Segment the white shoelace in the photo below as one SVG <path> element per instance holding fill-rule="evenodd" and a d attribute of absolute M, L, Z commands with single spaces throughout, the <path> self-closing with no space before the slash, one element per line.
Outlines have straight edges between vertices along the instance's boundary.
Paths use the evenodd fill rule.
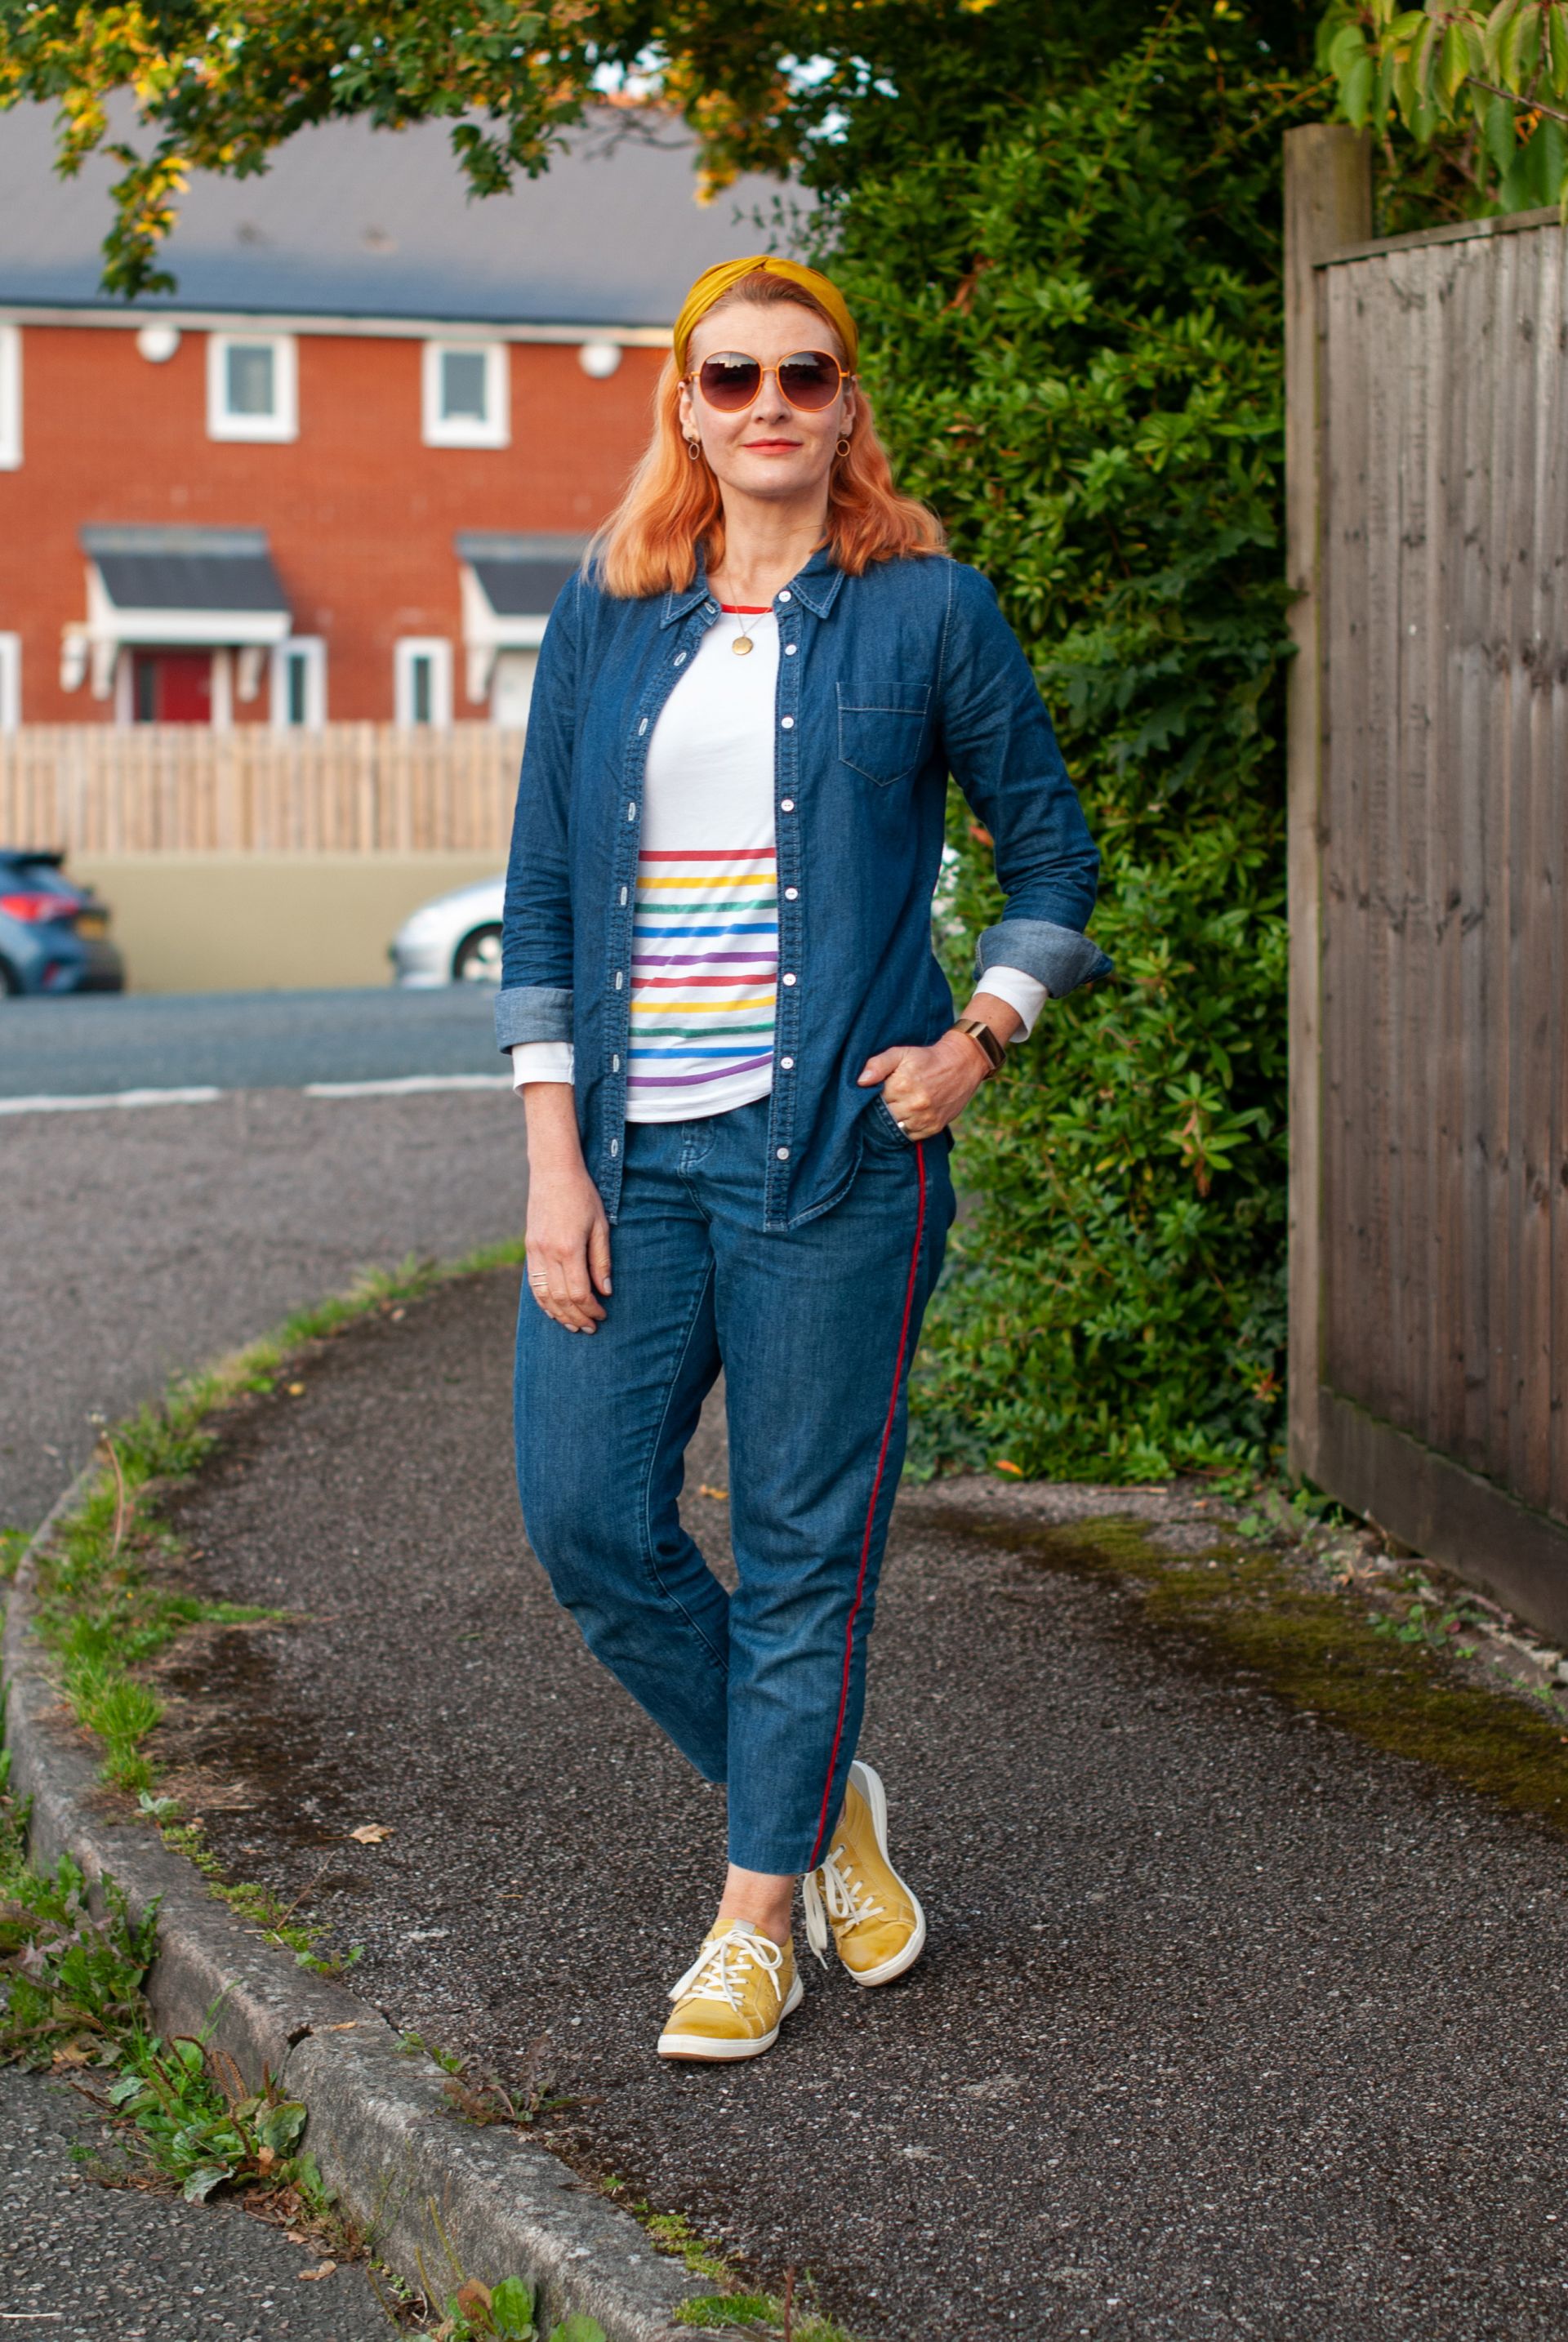
<path fill-rule="evenodd" d="M 670 1991 L 669 1999 L 676 2002 L 689 1994 L 694 1998 L 725 2001 L 736 2012 L 743 2007 L 741 1990 L 753 1966 L 769 1977 L 777 2001 L 783 1998 L 779 1977 L 784 1952 L 756 1930 L 753 1922 L 736 1921 L 716 1941 L 705 1947 L 685 1974 Z"/>
<path fill-rule="evenodd" d="M 869 1890 L 854 1878 L 844 1847 L 835 1845 L 816 1872 L 807 1874 L 803 1884 L 803 1898 L 808 1942 L 822 1965 L 826 1966 L 831 1921 L 850 1925 L 886 1915 L 884 1907 L 871 1899 Z"/>

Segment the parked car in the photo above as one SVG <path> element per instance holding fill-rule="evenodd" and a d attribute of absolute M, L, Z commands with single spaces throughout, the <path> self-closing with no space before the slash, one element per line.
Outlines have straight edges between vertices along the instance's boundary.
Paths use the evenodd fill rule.
<path fill-rule="evenodd" d="M 413 987 L 434 987 L 455 982 L 499 985 L 501 971 L 501 928 L 505 875 L 472 883 L 422 906 L 408 917 L 388 948 L 395 983 Z"/>
<path fill-rule="evenodd" d="M 121 956 L 108 936 L 109 912 L 91 890 L 65 877 L 61 851 L 0 847 L 0 997 L 124 990 L 125 976 Z"/>

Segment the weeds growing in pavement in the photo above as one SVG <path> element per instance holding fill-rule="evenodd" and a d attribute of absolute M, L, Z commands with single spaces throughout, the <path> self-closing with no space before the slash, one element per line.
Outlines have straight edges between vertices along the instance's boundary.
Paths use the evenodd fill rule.
<path fill-rule="evenodd" d="M 360 2255 L 364 2242 L 337 2211 L 312 2156 L 299 2148 L 306 2111 L 265 2077 L 260 2092 L 246 2091 L 234 2062 L 199 2038 L 159 2037 L 152 2028 L 142 1988 L 155 1946 L 156 1907 L 133 1920 L 124 1894 L 108 1877 L 103 1880 L 103 1910 L 93 1913 L 80 1867 L 66 1855 L 48 1873 L 31 1870 L 26 1860 L 26 1811 L 9 1791 L 10 1752 L 0 1749 L 0 2061 L 67 2076 L 112 2132 L 106 2152 L 79 2147 L 73 2154 L 105 2186 L 172 2189 L 196 2202 L 225 2187 L 243 2191 L 247 2207 L 342 2260 Z"/>
<path fill-rule="evenodd" d="M 601 2325 L 590 2317 L 574 2313 L 546 2330 L 536 2322 L 536 2296 L 522 2279 L 511 2277 L 492 2287 L 467 2277 L 449 2238 L 434 2198 L 427 2198 L 427 2210 L 447 2261 L 447 2282 L 440 2287 L 432 2279 L 421 2250 L 415 2253 L 424 2290 L 424 2315 L 439 2322 L 423 2327 L 440 2342 L 482 2342 L 482 2337 L 498 2337 L 498 2342 L 608 2342 Z M 406 2287 L 395 2287 L 390 2298 L 373 2270 L 372 2286 L 391 2317 L 415 2307 Z"/>

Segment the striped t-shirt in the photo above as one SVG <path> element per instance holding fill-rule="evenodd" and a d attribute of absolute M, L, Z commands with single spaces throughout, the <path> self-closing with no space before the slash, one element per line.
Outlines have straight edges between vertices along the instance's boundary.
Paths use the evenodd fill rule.
<path fill-rule="evenodd" d="M 720 614 L 661 713 L 649 744 L 634 906 L 627 1114 L 629 1121 L 670 1121 L 721 1112 L 764 1096 L 771 1090 L 777 958 L 778 896 L 774 851 L 774 726 L 779 646 L 776 620 L 771 612 L 759 616 Z M 750 655 L 736 656 L 731 646 L 744 628 L 755 645 Z"/>

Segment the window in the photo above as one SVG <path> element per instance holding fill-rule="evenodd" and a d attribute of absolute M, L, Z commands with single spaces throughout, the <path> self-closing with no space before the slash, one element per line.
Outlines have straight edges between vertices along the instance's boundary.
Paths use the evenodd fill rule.
<path fill-rule="evenodd" d="M 288 335 L 212 335 L 208 341 L 208 436 L 214 440 L 281 442 L 297 437 L 297 364 L 295 341 Z"/>
<path fill-rule="evenodd" d="M 432 342 L 424 344 L 423 371 L 423 435 L 425 444 L 438 446 L 502 448 L 509 444 L 508 353 L 505 344 L 464 344 Z"/>
<path fill-rule="evenodd" d="M 452 721 L 452 648 L 444 638 L 407 638 L 396 643 L 394 656 L 394 715 L 399 726 L 446 727 Z"/>
<path fill-rule="evenodd" d="M 275 648 L 271 656 L 271 719 L 275 729 L 320 728 L 326 720 L 325 690 L 325 643 L 319 638 L 291 637 Z"/>
<path fill-rule="evenodd" d="M 0 734 L 14 731 L 20 726 L 21 717 L 21 637 L 14 633 L 0 633 Z"/>
<path fill-rule="evenodd" d="M 0 325 L 0 468 L 19 468 L 22 460 L 22 332 L 15 325 Z"/>
<path fill-rule="evenodd" d="M 500 726 L 517 729 L 526 728 L 538 656 L 536 650 L 502 650 L 495 658 L 491 690 L 491 721 Z"/>

